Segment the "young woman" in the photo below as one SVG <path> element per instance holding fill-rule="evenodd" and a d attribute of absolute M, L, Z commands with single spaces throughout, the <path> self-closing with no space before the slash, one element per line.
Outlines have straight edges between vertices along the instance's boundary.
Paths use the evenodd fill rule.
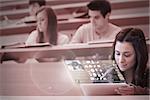
<path fill-rule="evenodd" d="M 49 43 L 51 45 L 61 45 L 66 44 L 70 41 L 69 40 L 68 36 L 67 36 L 63 34 L 58 34 L 57 29 L 57 18 L 52 8 L 51 8 L 47 6 L 43 6 L 37 11 L 36 15 L 37 21 L 37 29 L 31 32 L 31 33 L 25 43 L 25 45 L 33 45 L 39 43 Z M 4 56 L 2 57 L 1 58 L 1 62 L 4 61 L 11 60 L 15 60 L 16 62 L 23 63 L 27 60 L 25 59 L 19 58 L 15 58 L 15 57 L 10 55 L 6 53 L 2 55 Z M 60 59 L 57 58 L 53 60 L 50 60 L 48 57 L 48 60 L 43 58 L 44 59 L 36 59 L 39 61 L 56 61 Z"/>
<path fill-rule="evenodd" d="M 47 42 L 53 45 L 58 45 L 65 44 L 69 42 L 69 39 L 66 35 L 62 34 L 58 34 L 57 29 L 57 18 L 52 8 L 51 8 L 47 6 L 43 6 L 37 11 L 36 15 L 37 21 L 37 29 L 32 32 L 31 33 L 28 38 L 25 44 L 28 45 L 30 45 L 38 43 L 45 43 Z"/>
<path fill-rule="evenodd" d="M 122 73 L 126 81 L 129 85 L 125 87 L 121 87 L 117 89 L 116 90 L 117 93 L 123 95 L 141 94 L 149 94 L 149 71 L 147 66 L 148 58 L 148 51 L 147 47 L 146 42 L 143 31 L 137 28 L 125 28 L 117 34 L 114 44 L 113 49 L 113 55 L 112 57 L 115 61 L 118 67 Z"/>

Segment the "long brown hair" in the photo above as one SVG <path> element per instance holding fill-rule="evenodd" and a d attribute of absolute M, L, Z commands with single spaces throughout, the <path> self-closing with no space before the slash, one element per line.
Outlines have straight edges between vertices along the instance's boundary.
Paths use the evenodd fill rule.
<path fill-rule="evenodd" d="M 127 42 L 131 43 L 135 51 L 136 55 L 136 63 L 134 67 L 135 71 L 134 71 L 135 73 L 134 74 L 132 83 L 136 84 L 134 85 L 138 85 L 143 86 L 144 85 L 143 81 L 143 77 L 147 67 L 148 57 L 148 51 L 146 43 L 146 40 L 144 34 L 142 30 L 138 28 L 124 28 L 126 29 L 122 29 L 116 36 L 115 41 L 113 47 L 113 52 L 112 59 L 115 60 L 115 46 L 117 41 L 122 42 Z"/>
<path fill-rule="evenodd" d="M 47 34 L 48 32 L 47 36 L 49 36 L 49 43 L 53 45 L 57 45 L 57 35 L 58 37 L 57 32 L 57 18 L 55 13 L 51 7 L 47 6 L 42 6 L 36 13 L 36 17 L 37 15 L 37 14 L 41 12 L 41 11 L 45 11 L 48 19 Z M 37 41 L 40 43 L 41 42 L 43 42 L 44 38 L 43 40 L 44 36 L 43 38 L 43 33 L 41 32 L 39 32 L 39 37 Z"/>

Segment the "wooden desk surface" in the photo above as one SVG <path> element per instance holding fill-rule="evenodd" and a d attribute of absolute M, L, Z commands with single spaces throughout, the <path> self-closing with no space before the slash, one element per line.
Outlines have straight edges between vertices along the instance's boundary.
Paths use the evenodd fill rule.
<path fill-rule="evenodd" d="M 45 63 L 27 64 L 0 64 L 0 71 L 1 75 L 0 82 L 0 98 L 3 100 L 13 100 L 33 100 L 37 99 L 36 95 L 37 97 L 38 95 L 38 100 L 88 100 L 99 100 L 104 99 L 109 100 L 107 99 L 114 100 L 149 100 L 149 95 L 145 95 L 127 96 L 95 96 L 89 97 L 91 96 L 85 97 L 81 97 L 79 96 L 83 96 L 81 91 L 79 87 L 77 85 L 73 84 L 64 84 L 63 81 L 62 82 L 62 84 L 59 83 L 62 81 L 58 81 L 58 80 L 63 80 L 63 78 L 66 79 L 65 77 L 66 73 L 64 74 L 65 71 L 62 68 L 64 67 L 62 62 L 53 62 L 49 63 Z M 49 89 L 53 89 L 48 87 L 53 86 L 53 82 L 54 83 L 57 82 L 60 84 L 54 84 L 57 87 L 62 87 L 62 88 L 67 91 L 60 94 L 55 93 L 61 91 L 63 90 L 56 90 L 54 95 Z M 72 99 L 65 96 L 76 96 L 72 98 Z M 64 73 L 60 73 L 60 71 L 62 72 Z M 53 96 L 55 97 L 50 97 Z M 63 96 L 65 97 L 60 97 Z"/>
<path fill-rule="evenodd" d="M 98 44 L 69 44 L 61 46 L 44 47 L 40 47 L 24 48 L 20 48 L 4 49 L 0 49 L 0 53 L 8 53 L 13 56 L 17 58 L 22 57 L 26 58 L 24 59 L 31 58 L 40 58 L 47 57 L 45 58 L 54 57 L 59 57 L 61 56 L 67 58 L 78 57 L 82 57 L 82 56 L 86 57 L 87 56 L 91 56 L 97 53 L 100 55 L 105 56 L 102 58 L 108 59 L 108 57 L 112 52 L 112 43 L 102 43 Z"/>
<path fill-rule="evenodd" d="M 133 96 L 37 96 L 39 97 L 35 96 L 4 96 L 0 97 L 1 98 L 3 99 L 1 100 L 149 100 L 149 95 L 135 95 Z"/>
<path fill-rule="evenodd" d="M 26 59 L 31 58 L 49 58 L 62 57 L 68 59 L 78 57 L 87 57 L 92 56 L 96 54 L 99 54 L 100 58 L 103 59 L 109 59 L 110 55 L 112 55 L 112 49 L 113 49 L 112 47 L 113 43 L 109 43 L 109 42 L 107 43 L 96 43 L 90 44 L 86 43 L 74 44 L 70 44 L 54 46 L 38 47 L 21 48 L 12 48 L 4 49 L 0 49 L 0 54 L 7 53 L 12 56 L 16 58 L 22 58 Z M 149 39 L 147 42 L 148 49 L 148 51 L 150 47 L 149 43 Z"/>
<path fill-rule="evenodd" d="M 70 1 L 66 0 L 48 0 L 46 3 L 52 7 L 55 11 L 55 12 L 59 14 L 63 14 L 67 12 L 67 13 L 71 12 L 71 13 L 76 10 L 76 9 L 85 7 L 88 2 L 92 0 L 74 0 Z M 10 17 L 12 17 L 11 12 L 12 9 L 16 9 L 16 11 L 20 10 L 21 14 L 19 14 L 19 15 L 23 14 L 25 18 L 25 15 L 28 15 L 28 2 L 23 0 L 24 1 L 18 1 L 10 2 L 2 3 L 2 5 L 0 5 L 0 7 L 1 13 L 9 11 L 7 12 L 9 13 L 5 13 L 0 17 L 4 16 L 8 16 L 11 19 Z M 117 0 L 111 0 L 112 8 L 113 10 L 118 9 L 132 8 L 143 7 L 148 7 L 148 0 L 141 0 L 143 1 L 137 0 L 125 0 L 121 1 Z M 4 19 L 2 18 L 0 18 L 0 19 Z"/>
<path fill-rule="evenodd" d="M 1 75 L 0 82 L 0 96 L 62 96 L 68 96 L 72 95 L 73 96 L 82 95 L 82 93 L 80 89 L 77 84 L 75 84 L 68 78 L 70 78 L 66 70 L 65 71 L 65 67 L 62 62 L 53 62 L 49 63 L 41 63 L 23 64 L 0 64 L 0 71 Z"/>
<path fill-rule="evenodd" d="M 20 24 L 14 24 L 7 26 L 1 26 L 0 29 L 0 36 L 3 35 L 8 35 L 19 34 L 26 33 L 30 33 L 31 31 L 36 29 L 36 23 L 31 23 L 33 24 L 28 23 L 30 24 L 22 23 Z M 87 19 L 75 19 L 77 20 L 72 20 L 58 21 L 58 29 L 59 31 L 68 30 L 76 29 L 81 25 L 90 21 Z"/>
<path fill-rule="evenodd" d="M 144 24 L 148 25 L 149 23 L 149 15 L 146 13 L 140 13 L 138 14 L 134 14 L 118 15 L 120 16 L 116 15 L 110 17 L 110 22 L 117 25 L 121 26 L 125 26 L 132 25 L 132 26 L 137 25 L 146 25 Z M 4 26 L 0 27 L 0 36 L 5 35 L 11 35 L 16 34 L 29 33 L 33 30 L 35 29 L 36 25 L 37 24 L 12 24 L 14 25 Z M 70 30 L 75 30 L 80 26 L 83 24 L 88 23 L 89 21 L 89 19 L 72 19 L 70 20 L 58 21 L 58 29 L 59 31 Z M 147 32 L 146 34 L 148 34 Z"/>

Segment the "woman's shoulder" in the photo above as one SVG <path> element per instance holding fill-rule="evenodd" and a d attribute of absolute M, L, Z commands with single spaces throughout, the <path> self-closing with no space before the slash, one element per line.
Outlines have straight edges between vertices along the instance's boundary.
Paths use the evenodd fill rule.
<path fill-rule="evenodd" d="M 67 35 L 60 33 L 58 35 L 58 45 L 65 44 L 69 43 L 69 37 Z"/>
<path fill-rule="evenodd" d="M 38 35 L 38 31 L 37 30 L 33 30 L 30 34 L 30 36 L 32 35 L 36 36 L 34 35 Z"/>
<path fill-rule="evenodd" d="M 69 39 L 69 38 L 66 34 L 60 33 L 58 35 L 58 39 Z"/>
<path fill-rule="evenodd" d="M 27 45 L 35 44 L 36 42 L 36 40 L 38 36 L 38 31 L 37 30 L 33 30 L 29 35 L 25 43 Z"/>

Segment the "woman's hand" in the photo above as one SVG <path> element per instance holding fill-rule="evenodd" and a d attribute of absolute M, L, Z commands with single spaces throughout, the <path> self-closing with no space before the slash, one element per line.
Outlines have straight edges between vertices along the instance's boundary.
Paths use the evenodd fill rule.
<path fill-rule="evenodd" d="M 126 85 L 128 86 L 124 86 L 117 88 L 115 91 L 118 93 L 116 94 L 127 95 L 134 95 L 135 93 L 135 87 L 132 85 Z"/>
<path fill-rule="evenodd" d="M 146 89 L 139 86 L 136 86 L 132 84 L 129 85 L 120 87 L 114 91 L 118 92 L 116 93 L 118 94 L 125 95 L 129 95 L 142 94 L 147 94 L 147 93 Z"/>

